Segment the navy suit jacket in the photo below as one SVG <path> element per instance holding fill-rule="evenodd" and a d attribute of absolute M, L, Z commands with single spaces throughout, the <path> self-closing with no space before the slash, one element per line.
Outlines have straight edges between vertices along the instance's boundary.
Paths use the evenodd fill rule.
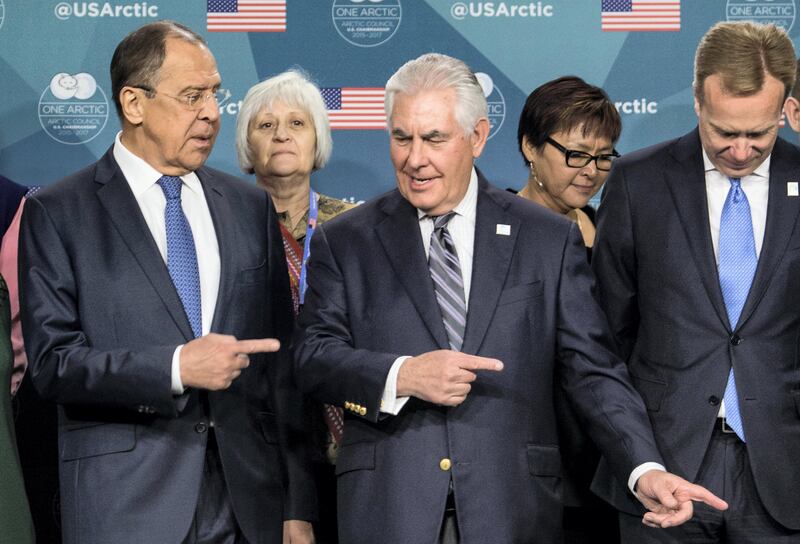
<path fill-rule="evenodd" d="M 21 273 L 23 324 L 33 382 L 43 397 L 59 404 L 59 446 L 63 535 L 65 543 L 181 542 L 192 522 L 204 467 L 208 417 L 194 388 L 177 399 L 171 393 L 171 359 L 176 346 L 192 339 L 191 328 L 167 269 L 129 187 L 110 151 L 96 163 L 29 198 L 21 229 Z M 227 390 L 207 394 L 228 488 L 236 517 L 249 543 L 280 543 L 283 518 L 310 519 L 314 514 L 313 486 L 306 471 L 304 440 L 302 436 L 302 398 L 293 383 L 288 349 L 275 354 L 252 356 L 252 363 Z M 287 347 L 292 325 L 292 311 L 280 232 L 272 204 L 266 192 L 220 172 L 201 167 L 197 172 L 205 192 L 219 244 L 221 269 L 219 293 L 211 331 L 243 338 L 278 337 Z"/>
<path fill-rule="evenodd" d="M 771 156 L 766 230 L 755 277 L 736 329 L 730 327 L 720 287 L 710 231 L 701 144 L 697 129 L 680 138 L 625 156 L 614 164 L 598 214 L 598 230 L 593 261 L 598 283 L 598 293 L 633 379 L 646 404 L 660 450 L 670 470 L 691 481 L 695 479 L 709 443 L 730 369 L 734 368 L 750 463 L 761 500 L 774 518 L 789 529 L 800 530 L 800 462 L 800 367 L 798 363 L 798 335 L 800 328 L 800 197 L 787 195 L 787 183 L 800 181 L 800 149 L 778 138 Z M 594 488 L 622 508 L 637 508 L 609 479 L 610 473 L 601 467 Z"/>
<path fill-rule="evenodd" d="M 321 401 L 346 407 L 345 433 L 337 462 L 340 540 L 349 544 L 437 543 L 451 477 L 462 544 L 554 542 L 561 529 L 561 461 L 554 404 L 555 365 L 562 364 L 565 388 L 586 419 L 598 444 L 612 454 L 620 479 L 626 480 L 634 467 L 645 461 L 660 461 L 642 403 L 630 383 L 623 363 L 614 354 L 605 319 L 590 293 L 591 275 L 578 229 L 572 222 L 524 199 L 492 187 L 480 176 L 476 219 L 472 283 L 463 352 L 501 359 L 505 366 L 503 372 L 480 372 L 465 402 L 451 409 L 412 398 L 397 416 L 380 415 L 379 405 L 389 368 L 397 357 L 447 348 L 448 344 L 427 264 L 415 209 L 395 190 L 320 226 L 313 237 L 305 306 L 298 319 L 295 359 L 300 386 Z M 450 470 L 441 469 L 441 459 L 451 460 Z M 508 235 L 498 233 L 499 224 L 511 228 Z"/>

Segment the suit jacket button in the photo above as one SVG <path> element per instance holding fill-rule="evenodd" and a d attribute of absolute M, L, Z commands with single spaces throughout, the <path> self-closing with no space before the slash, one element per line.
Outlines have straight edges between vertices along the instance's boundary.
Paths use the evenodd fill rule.
<path fill-rule="evenodd" d="M 736 334 L 732 334 L 729 339 L 730 339 L 730 344 L 734 346 L 738 346 L 742 341 L 741 337 L 740 337 Z"/>
<path fill-rule="evenodd" d="M 363 407 L 363 406 L 359 408 L 359 415 L 364 416 L 366 416 L 367 412 L 367 411 L 366 407 Z"/>
<path fill-rule="evenodd" d="M 446 471 L 450 470 L 452 464 L 450 459 L 448 458 L 444 458 L 440 460 L 439 467 L 442 471 Z"/>
<path fill-rule="evenodd" d="M 713 406 L 718 406 L 720 402 L 720 398 L 714 395 L 711 395 L 708 399 L 708 403 Z"/>
<path fill-rule="evenodd" d="M 195 432 L 199 433 L 203 433 L 207 431 L 207 425 L 206 423 L 201 421 L 197 423 L 194 427 Z"/>

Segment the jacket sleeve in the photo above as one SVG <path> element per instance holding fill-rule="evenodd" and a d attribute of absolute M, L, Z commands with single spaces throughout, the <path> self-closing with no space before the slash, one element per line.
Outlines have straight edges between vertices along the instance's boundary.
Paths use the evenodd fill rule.
<path fill-rule="evenodd" d="M 592 266 L 597 279 L 596 286 L 596 297 L 607 315 L 613 335 L 623 360 L 627 361 L 632 353 L 638 331 L 639 319 L 637 293 L 636 256 L 629 196 L 623 168 L 613 168 L 605 187 L 602 202 L 598 210 L 598 223 L 592 262 Z"/>
<path fill-rule="evenodd" d="M 311 257 L 308 267 L 308 288 L 303 309 L 300 314 L 294 340 L 296 370 L 301 388 L 321 402 L 350 408 L 349 413 L 377 423 L 380 416 L 380 404 L 389 371 L 395 360 L 403 354 L 383 353 L 354 347 L 351 330 L 348 293 L 343 271 L 332 249 L 323 225 L 317 228 L 311 243 Z"/>

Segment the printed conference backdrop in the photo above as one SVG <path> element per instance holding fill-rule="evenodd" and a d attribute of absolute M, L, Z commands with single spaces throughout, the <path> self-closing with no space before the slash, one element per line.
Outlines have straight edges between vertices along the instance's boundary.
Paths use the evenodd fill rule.
<path fill-rule="evenodd" d="M 166 18 L 181 22 L 206 36 L 224 78 L 219 101 L 223 125 L 209 165 L 239 175 L 234 148 L 235 121 L 241 101 L 250 85 L 293 66 L 304 68 L 322 88 L 334 127 L 334 151 L 329 165 L 311 178 L 317 191 L 356 201 L 367 199 L 395 186 L 382 113 L 383 85 L 403 62 L 429 51 L 443 52 L 464 59 L 479 75 L 490 105 L 491 138 L 477 165 L 500 187 L 522 187 L 527 174 L 516 147 L 517 118 L 528 92 L 544 82 L 570 73 L 604 87 L 621 112 L 624 128 L 618 149 L 623 153 L 684 133 L 695 125 L 691 87 L 694 49 L 703 33 L 716 21 L 746 19 L 776 23 L 786 28 L 797 45 L 800 33 L 795 0 L 511 0 L 504 1 L 428 0 L 115 0 L 92 2 L 47 0 L 0 0 L 0 173 L 25 185 L 48 185 L 96 160 L 107 150 L 119 128 L 110 93 L 108 66 L 114 47 L 126 33 L 147 22 Z M 782 136 L 795 139 L 787 127 Z"/>

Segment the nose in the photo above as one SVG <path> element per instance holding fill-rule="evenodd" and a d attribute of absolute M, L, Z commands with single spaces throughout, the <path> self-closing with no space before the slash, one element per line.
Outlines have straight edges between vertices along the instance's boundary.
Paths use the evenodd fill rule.
<path fill-rule="evenodd" d="M 752 145 L 746 138 L 737 138 L 731 147 L 731 155 L 733 160 L 740 163 L 746 162 L 750 158 L 752 151 Z"/>
<path fill-rule="evenodd" d="M 590 161 L 587 165 L 582 168 L 581 172 L 585 177 L 589 178 L 593 178 L 597 175 L 598 171 L 596 164 L 596 159 Z"/>
<path fill-rule="evenodd" d="M 220 109 L 215 95 L 211 95 L 211 98 L 204 97 L 203 106 L 199 111 L 199 118 L 211 122 L 215 122 L 219 120 L 220 116 Z"/>
<path fill-rule="evenodd" d="M 411 143 L 408 156 L 407 163 L 411 168 L 418 169 L 427 165 L 428 161 L 424 146 L 424 142 L 420 139 L 414 138 Z"/>
<path fill-rule="evenodd" d="M 276 123 L 276 127 L 273 135 L 273 139 L 277 141 L 284 141 L 289 139 L 289 134 L 285 124 L 281 122 Z"/>

